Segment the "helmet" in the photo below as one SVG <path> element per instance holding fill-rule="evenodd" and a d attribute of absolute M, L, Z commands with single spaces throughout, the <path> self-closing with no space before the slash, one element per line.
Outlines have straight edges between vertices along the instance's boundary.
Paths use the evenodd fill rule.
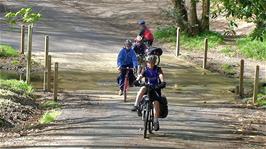
<path fill-rule="evenodd" d="M 139 20 L 138 23 L 140 25 L 145 25 L 145 21 L 143 20 Z"/>
<path fill-rule="evenodd" d="M 131 47 L 132 45 L 132 41 L 130 40 L 126 40 L 124 43 L 125 46 L 127 47 Z"/>
<path fill-rule="evenodd" d="M 142 37 L 138 35 L 135 39 L 135 41 L 139 42 L 142 41 L 143 38 Z"/>
<path fill-rule="evenodd" d="M 156 63 L 157 57 L 154 55 L 150 55 L 146 57 L 146 62 Z"/>

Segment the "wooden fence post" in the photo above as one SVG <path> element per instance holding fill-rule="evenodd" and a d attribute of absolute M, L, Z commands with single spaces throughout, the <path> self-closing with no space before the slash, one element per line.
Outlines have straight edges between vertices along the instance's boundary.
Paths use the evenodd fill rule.
<path fill-rule="evenodd" d="M 29 85 L 31 82 L 31 77 L 30 79 L 31 75 L 31 61 L 32 45 L 32 26 L 30 25 L 28 25 L 28 38 L 27 53 L 27 60 L 26 75 L 26 81 Z"/>
<path fill-rule="evenodd" d="M 47 72 L 48 70 L 47 75 L 47 91 L 50 92 L 51 90 L 51 63 L 52 65 L 51 60 L 51 55 L 49 55 L 48 58 L 48 67 Z"/>
<path fill-rule="evenodd" d="M 176 56 L 179 56 L 180 54 L 180 27 L 177 27 L 177 31 L 176 44 Z"/>
<path fill-rule="evenodd" d="M 48 78 L 47 78 L 48 76 L 48 71 L 47 73 L 48 69 L 48 60 L 49 46 L 49 38 L 46 34 L 45 39 L 44 54 L 44 79 L 43 86 L 43 90 L 46 91 L 48 90 L 48 82 L 47 84 Z"/>
<path fill-rule="evenodd" d="M 56 62 L 54 66 L 54 88 L 53 86 L 54 94 L 54 101 L 57 101 L 57 95 L 58 89 L 57 91 L 58 87 L 58 62 Z"/>
<path fill-rule="evenodd" d="M 244 76 L 244 61 L 245 60 L 241 59 L 240 63 L 240 67 L 239 82 L 239 94 L 240 98 L 243 98 L 244 94 L 244 88 L 243 84 Z"/>
<path fill-rule="evenodd" d="M 254 82 L 253 97 L 253 104 L 255 104 L 257 99 L 258 90 L 259 78 L 259 67 L 257 64 L 254 77 Z"/>
<path fill-rule="evenodd" d="M 23 25 L 21 25 L 21 37 L 20 46 L 20 50 L 21 54 L 24 54 L 25 40 L 25 26 Z"/>
<path fill-rule="evenodd" d="M 204 56 L 203 65 L 203 69 L 206 69 L 207 63 L 207 59 L 208 45 L 208 38 L 205 38 L 204 43 L 205 44 L 204 49 Z"/>

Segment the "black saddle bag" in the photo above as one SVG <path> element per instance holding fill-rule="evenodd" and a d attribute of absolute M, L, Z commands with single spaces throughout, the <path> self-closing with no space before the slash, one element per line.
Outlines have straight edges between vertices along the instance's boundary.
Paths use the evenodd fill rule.
<path fill-rule="evenodd" d="M 168 114 L 168 105 L 167 98 L 164 96 L 161 97 L 160 106 L 160 118 L 166 118 Z"/>

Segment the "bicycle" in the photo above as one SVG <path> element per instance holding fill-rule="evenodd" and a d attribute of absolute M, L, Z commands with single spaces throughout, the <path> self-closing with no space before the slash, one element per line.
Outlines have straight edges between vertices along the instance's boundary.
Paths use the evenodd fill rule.
<path fill-rule="evenodd" d="M 141 112 L 142 118 L 144 122 L 144 130 L 143 132 L 144 138 L 147 138 L 147 132 L 148 130 L 150 134 L 152 134 L 153 128 L 154 117 L 153 106 L 154 99 L 151 99 L 151 92 L 156 92 L 156 88 L 147 83 L 144 83 L 139 85 L 141 88 L 141 86 L 145 86 L 147 90 L 147 94 L 142 98 L 142 102 L 140 102 L 139 107 L 140 107 L 139 109 Z M 158 85 L 158 88 L 162 88 L 164 87 L 159 87 Z"/>
<path fill-rule="evenodd" d="M 124 102 L 126 102 L 127 98 L 127 93 L 129 86 L 129 72 L 134 70 L 132 69 L 134 68 L 130 68 L 129 67 L 125 68 L 122 68 L 122 70 L 126 70 L 126 73 L 124 83 L 123 92 L 124 98 Z"/>

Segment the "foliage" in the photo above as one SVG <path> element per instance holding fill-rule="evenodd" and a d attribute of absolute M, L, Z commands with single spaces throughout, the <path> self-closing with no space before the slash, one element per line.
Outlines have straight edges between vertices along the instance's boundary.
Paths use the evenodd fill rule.
<path fill-rule="evenodd" d="M 14 60 L 10 63 L 12 63 L 12 65 L 18 65 L 20 62 L 18 60 Z"/>
<path fill-rule="evenodd" d="M 240 19 L 244 19 L 248 22 L 252 22 L 256 24 L 256 28 L 253 32 L 252 35 L 252 39 L 258 39 L 262 42 L 265 34 L 266 34 L 266 7 L 266 1 L 264 0 L 215 0 L 214 2 L 216 6 L 213 8 L 218 8 L 212 12 L 216 14 L 213 16 L 217 16 L 220 14 L 225 14 L 226 17 L 236 19 L 234 18 Z M 235 22 L 232 19 L 231 22 Z M 235 25 L 233 24 L 231 23 L 231 25 Z"/>
<path fill-rule="evenodd" d="M 23 8 L 18 11 L 16 12 L 9 12 L 5 14 L 6 21 L 10 24 L 18 24 L 16 23 L 20 22 L 24 24 L 34 24 L 39 21 L 40 17 L 41 19 L 41 15 L 40 13 L 36 13 L 32 11 L 32 8 Z"/>
<path fill-rule="evenodd" d="M 0 78 L 0 88 L 7 89 L 8 89 L 14 92 L 23 94 L 27 95 L 31 95 L 33 92 L 34 91 L 32 86 L 27 84 L 27 83 L 23 81 L 13 80 L 4 80 Z"/>
<path fill-rule="evenodd" d="M 249 58 L 251 58 L 259 60 L 266 60 L 266 42 L 262 42 L 255 40 L 253 40 L 252 42 L 251 37 L 245 37 L 247 38 L 242 38 L 237 40 L 237 46 L 240 52 L 240 53 Z M 265 36 L 264 39 L 266 36 L 266 34 Z"/>
<path fill-rule="evenodd" d="M 209 48 L 213 48 L 217 46 L 223 42 L 223 36 L 216 32 L 207 31 L 207 32 L 200 33 L 199 35 L 195 36 L 190 36 L 186 33 L 182 32 L 180 36 L 180 43 L 182 47 L 187 49 L 202 50 L 204 49 L 204 39 L 207 38 L 208 38 L 208 40 Z M 166 26 L 157 28 L 154 34 L 157 39 L 163 42 L 174 43 L 176 42 L 176 28 L 173 26 Z"/>
<path fill-rule="evenodd" d="M 227 46 L 223 48 L 222 47 L 221 52 L 230 57 L 233 57 L 237 55 L 238 51 L 237 49 L 236 51 L 236 48 L 231 46 Z"/>
<path fill-rule="evenodd" d="M 0 57 L 14 57 L 18 56 L 18 52 L 13 47 L 9 45 L 0 44 Z"/>
<path fill-rule="evenodd" d="M 49 111 L 45 112 L 45 113 L 41 118 L 39 121 L 41 124 L 48 124 L 54 121 L 61 113 L 61 112 L 54 110 Z"/>
<path fill-rule="evenodd" d="M 229 64 L 223 64 L 221 67 L 221 68 L 224 72 L 224 73 L 228 75 L 232 75 L 236 74 L 236 70 L 235 70 L 234 66 L 233 66 Z"/>
<path fill-rule="evenodd" d="M 55 100 L 47 100 L 49 101 L 45 101 L 45 102 L 41 104 L 41 108 L 48 109 L 53 109 L 60 108 L 60 107 L 59 103 L 54 101 Z"/>

